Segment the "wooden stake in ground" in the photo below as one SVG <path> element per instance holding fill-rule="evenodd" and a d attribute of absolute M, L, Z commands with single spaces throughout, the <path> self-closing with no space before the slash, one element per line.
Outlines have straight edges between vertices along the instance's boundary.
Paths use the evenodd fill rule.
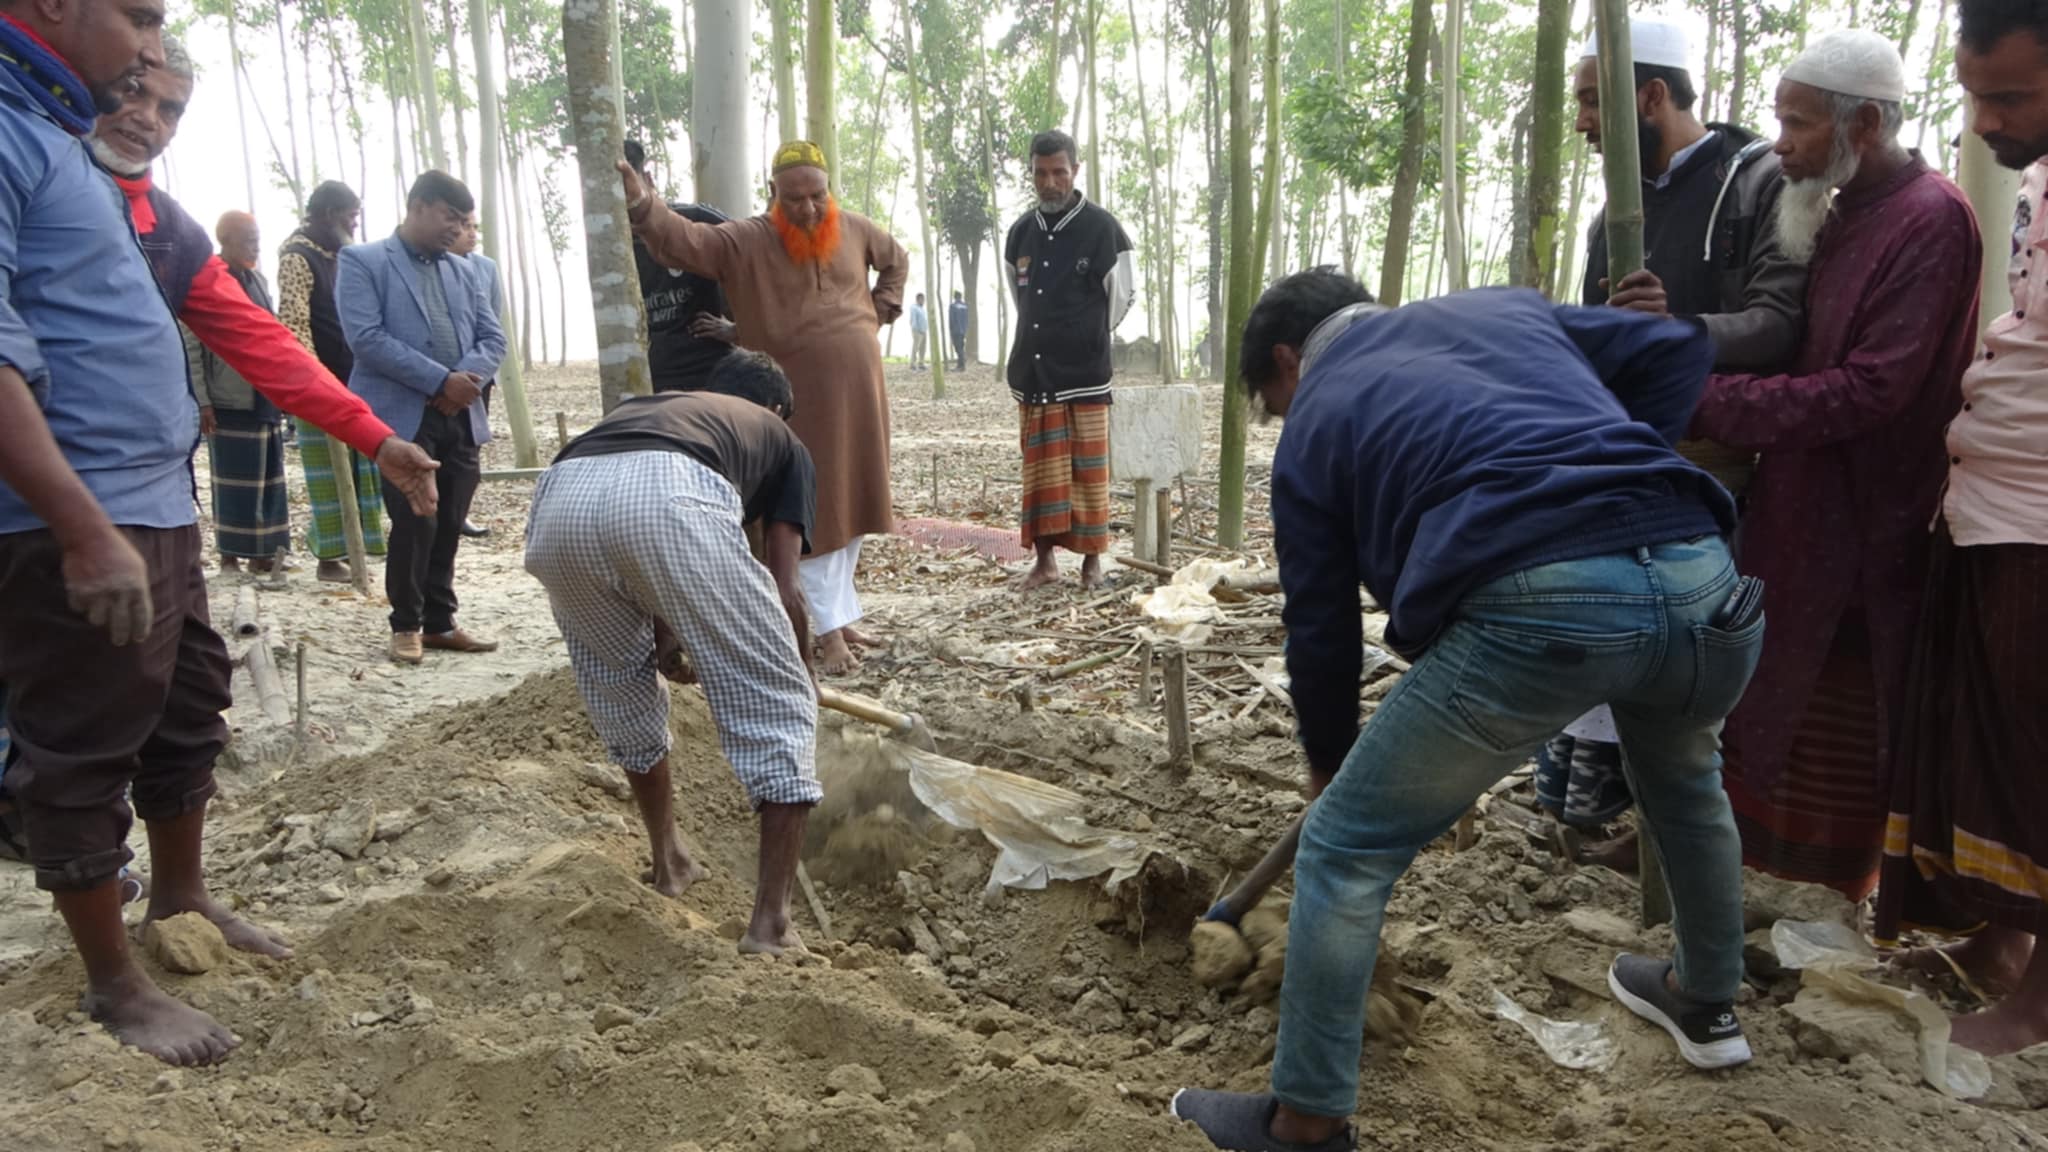
<path fill-rule="evenodd" d="M 324 437 L 327 441 L 329 458 L 341 515 L 345 548 L 351 571 L 351 582 L 356 594 L 366 599 L 370 596 L 367 555 L 354 472 L 355 457 L 351 449 L 336 439 L 317 430 L 311 430 L 307 435 Z"/>
<path fill-rule="evenodd" d="M 1186 651 L 1180 644 L 1169 643 L 1164 651 L 1163 668 L 1163 698 L 1168 730 L 1169 761 L 1175 768 L 1187 768 L 1192 766 L 1192 746 L 1188 707 L 1187 680 L 1188 673 Z"/>
<path fill-rule="evenodd" d="M 1172 560 L 1172 493 L 1170 488 L 1162 486 L 1155 493 L 1156 508 L 1155 515 L 1155 562 L 1161 566 L 1170 568 Z"/>

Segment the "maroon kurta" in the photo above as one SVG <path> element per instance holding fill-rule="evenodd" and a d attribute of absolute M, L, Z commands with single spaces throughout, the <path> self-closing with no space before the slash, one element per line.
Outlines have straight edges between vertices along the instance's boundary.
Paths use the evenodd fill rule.
<path fill-rule="evenodd" d="M 1739 567 L 1766 582 L 1767 634 L 1761 662 L 1741 704 L 1728 721 L 1725 736 L 1749 786 L 1762 795 L 1778 776 L 1845 612 L 1862 612 L 1867 625 L 1879 710 L 1879 756 L 1870 779 L 1875 790 L 1902 700 L 1909 654 L 1921 605 L 1930 527 L 1947 467 L 1942 431 L 1960 406 L 1960 379 L 1974 353 L 1981 246 L 1974 216 L 1961 190 L 1915 157 L 1883 186 L 1839 195 L 1810 267 L 1804 342 L 1789 374 L 1712 376 L 1693 421 L 1692 434 L 1762 453 L 1740 526 Z"/>

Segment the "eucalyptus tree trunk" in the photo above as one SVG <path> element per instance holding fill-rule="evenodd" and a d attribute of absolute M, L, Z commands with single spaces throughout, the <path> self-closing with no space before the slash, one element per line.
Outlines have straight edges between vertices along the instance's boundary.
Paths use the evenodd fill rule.
<path fill-rule="evenodd" d="M 1057 126 L 1054 121 L 1058 104 L 1058 82 L 1062 37 L 1061 32 L 1062 0 L 1053 0 L 1048 43 L 1046 52 L 1047 74 L 1045 105 L 1035 128 L 1048 128 Z"/>
<path fill-rule="evenodd" d="M 1912 40 L 1917 30 L 1918 19 L 1921 7 L 1921 0 L 1909 0 L 1902 23 L 1899 44 L 1899 51 L 1902 58 L 1910 58 Z M 1738 45 L 1740 35 L 1738 29 Z"/>
<path fill-rule="evenodd" d="M 295 188 L 302 186 L 299 150 L 293 106 L 293 95 L 290 71 L 290 61 L 284 4 L 276 3 L 274 13 L 279 53 L 279 69 L 283 86 L 283 109 L 290 152 L 290 179 Z M 309 123 L 309 134 L 313 131 Z"/>
<path fill-rule="evenodd" d="M 859 209 L 873 218 L 880 218 L 879 207 L 874 195 L 874 175 L 883 133 L 881 129 L 883 107 L 890 65 L 886 55 L 878 53 L 879 59 L 867 124 L 868 150 L 864 161 Z M 892 10 L 892 20 L 898 19 L 901 14 Z"/>
<path fill-rule="evenodd" d="M 322 179 L 318 149 L 317 117 L 315 113 L 311 59 L 312 22 L 302 17 L 299 25 L 301 70 L 304 83 L 301 89 L 302 104 L 307 126 L 307 153 L 310 170 L 310 183 L 317 185 Z M 337 137 L 335 157 L 336 168 L 341 168 L 342 157 Z M 332 89 L 330 85 L 329 97 L 330 127 L 333 125 Z"/>
<path fill-rule="evenodd" d="M 1100 0 L 1088 0 L 1087 23 L 1084 37 L 1086 87 L 1089 126 L 1085 154 L 1088 199 L 1101 205 L 1101 170 L 1100 153 L 1099 90 L 1097 74 L 1098 40 L 1100 13 Z"/>
<path fill-rule="evenodd" d="M 806 101 L 806 134 L 824 152 L 829 166 L 836 168 L 840 159 L 837 145 L 836 122 L 836 45 L 835 6 L 831 0 L 807 0 L 805 39 Z"/>
<path fill-rule="evenodd" d="M 1729 101 L 1723 118 L 1728 122 L 1738 124 L 1745 123 L 1749 81 L 1749 38 L 1750 20 L 1748 6 L 1740 0 L 1736 0 L 1732 5 L 1731 19 L 1733 39 Z"/>
<path fill-rule="evenodd" d="M 499 100 L 491 50 L 487 0 L 467 0 L 474 58 L 480 119 L 481 168 L 480 229 L 485 255 L 499 267 L 501 290 L 505 280 L 507 246 L 501 241 L 501 227 L 506 220 L 501 199 L 500 170 Z M 497 373 L 512 436 L 516 466 L 524 469 L 538 466 L 537 448 L 523 378 L 523 356 L 518 350 L 517 329 L 507 301 L 501 297 L 490 302 L 499 312 L 508 350 Z M 453 8 L 446 13 L 450 18 L 451 41 Z"/>
<path fill-rule="evenodd" d="M 1715 102 L 1719 88 L 1722 29 L 1722 0 L 1706 0 L 1707 22 L 1707 42 L 1705 52 L 1705 70 L 1699 90 L 1700 118 L 1709 121 L 1717 119 Z M 1597 10 L 1598 0 L 1594 0 Z"/>
<path fill-rule="evenodd" d="M 452 96 L 450 109 L 453 117 L 456 141 L 456 175 L 466 183 L 470 180 L 468 140 L 465 122 L 462 77 L 457 42 L 457 24 L 453 0 L 442 0 L 442 11 L 446 34 L 445 42 L 452 83 Z"/>
<path fill-rule="evenodd" d="M 924 126 L 920 93 L 923 87 L 916 49 L 917 26 L 908 0 L 899 0 L 904 39 L 906 79 L 912 124 L 914 173 L 926 283 L 931 288 L 929 315 L 933 321 L 926 326 L 933 398 L 937 400 L 945 397 L 945 373 L 940 324 L 934 321 L 945 304 L 938 287 L 938 260 L 934 242 L 925 165 Z"/>
<path fill-rule="evenodd" d="M 1442 167 L 1440 205 L 1445 228 L 1444 248 L 1447 291 L 1462 291 L 1469 287 L 1464 216 L 1464 199 L 1459 161 L 1463 111 L 1462 94 L 1462 40 L 1465 0 L 1446 0 L 1446 18 L 1442 41 L 1443 64 L 1442 73 L 1441 151 Z M 1633 101 L 1627 101 L 1624 107 L 1633 110 Z"/>
<path fill-rule="evenodd" d="M 1959 167 L 1959 182 L 1981 221 L 1996 222 L 2010 218 L 2018 194 L 2020 175 L 1999 165 L 1981 137 L 1967 129 L 1963 134 Z M 1978 320 L 1978 335 L 1992 321 L 2005 315 L 2013 305 L 2006 274 L 2010 263 L 2010 234 L 2006 228 L 1994 225 L 1982 228 L 1983 253 Z"/>
<path fill-rule="evenodd" d="M 997 270 L 997 289 L 995 293 L 998 324 L 998 340 L 996 348 L 995 375 L 999 381 L 1005 379 L 1010 346 L 1009 323 L 1010 293 L 1003 255 L 1005 234 L 998 191 L 997 172 L 999 162 L 996 155 L 997 139 L 990 103 L 994 97 L 987 80 L 984 32 L 981 23 L 976 21 L 977 70 L 984 169 L 984 180 L 988 190 L 991 227 L 992 266 Z"/>
<path fill-rule="evenodd" d="M 448 170 L 448 158 L 442 131 L 440 103 L 430 40 L 422 6 L 426 0 L 402 0 L 406 15 L 413 60 L 413 90 L 426 132 L 429 162 L 437 169 Z"/>
<path fill-rule="evenodd" d="M 1578 260 L 1585 247 L 1579 240 L 1579 226 L 1588 150 L 1581 138 L 1574 147 L 1573 169 L 1565 218 L 1559 237 L 1561 253 L 1553 268 L 1553 277 L 1545 292 L 1553 299 L 1565 303 L 1577 303 L 1580 298 L 1577 287 Z"/>
<path fill-rule="evenodd" d="M 1165 317 L 1161 341 L 1162 374 L 1166 383 L 1172 383 L 1178 376 L 1180 365 L 1180 349 L 1176 277 L 1178 248 L 1175 234 L 1178 208 L 1176 174 L 1177 164 L 1167 163 L 1164 187 L 1165 200 L 1161 209 L 1163 258 L 1163 306 Z M 1160 40 L 1162 71 L 1162 132 L 1169 135 L 1165 143 L 1168 156 L 1176 153 L 1178 140 L 1172 104 L 1171 69 L 1171 37 L 1167 32 L 1169 23 L 1162 28 Z"/>
<path fill-rule="evenodd" d="M 520 352 L 524 370 L 531 371 L 534 364 L 533 343 L 536 332 L 534 317 L 535 276 L 530 255 L 529 222 L 523 172 L 516 140 L 510 128 L 501 97 L 500 126 L 501 145 L 506 161 L 506 177 L 510 180 L 513 224 L 512 231 L 520 283 L 519 324 L 521 337 Z M 546 362 L 546 337 L 544 326 L 538 333 L 542 348 L 541 359 Z"/>
<path fill-rule="evenodd" d="M 748 104 L 748 57 L 752 42 L 750 26 L 752 6 L 747 0 L 693 0 L 698 51 L 692 68 L 691 130 L 694 185 L 697 198 L 736 219 L 745 217 L 756 200 L 747 146 Z M 774 0 L 775 7 L 780 8 L 784 0 Z"/>
<path fill-rule="evenodd" d="M 609 85 L 611 96 L 623 133 L 628 122 L 623 71 L 623 51 L 621 27 L 622 16 L 618 6 L 624 0 L 615 0 L 607 24 L 606 33 L 608 41 Z"/>
<path fill-rule="evenodd" d="M 1920 106 L 1922 110 L 1916 118 L 1919 122 L 1916 131 L 1916 148 L 1924 147 L 1930 117 L 1925 110 L 1932 104 L 1943 76 L 1941 65 L 1947 43 L 1949 0 L 1940 0 L 1936 22 L 1935 40 L 1929 57 Z M 1803 17 L 1802 13 L 1802 41 L 1803 37 Z"/>
<path fill-rule="evenodd" d="M 1520 255 L 1518 282 L 1552 293 L 1559 247 L 1558 224 L 1564 120 L 1566 55 L 1572 0 L 1539 0 L 1534 63 L 1526 204 L 1530 230 L 1529 251 Z"/>
<path fill-rule="evenodd" d="M 1381 265 L 1378 300 L 1391 308 L 1402 303 L 1417 199 L 1426 142 L 1425 102 L 1430 41 L 1432 36 L 1432 0 L 1411 0 L 1410 26 L 1403 80 L 1402 142 L 1389 207 L 1389 221 Z M 1348 236 L 1349 221 L 1340 221 L 1340 229 Z"/>
<path fill-rule="evenodd" d="M 1228 0 L 1229 83 L 1229 248 L 1230 252 L 1226 328 L 1217 343 L 1224 361 L 1220 374 L 1225 384 L 1219 464 L 1218 543 L 1227 550 L 1241 546 L 1244 532 L 1248 398 L 1242 386 L 1238 365 L 1243 325 L 1249 314 L 1258 262 L 1254 254 L 1255 226 L 1252 198 L 1251 121 L 1248 80 L 1251 67 L 1249 0 Z"/>
<path fill-rule="evenodd" d="M 226 0 L 226 14 L 231 60 L 230 67 L 235 95 L 238 127 L 245 180 L 246 210 L 254 212 L 256 204 L 256 185 L 243 91 L 243 65 L 238 33 L 237 8 L 239 0 Z"/>
<path fill-rule="evenodd" d="M 796 0 L 768 0 L 771 19 L 772 74 L 775 98 L 779 143 L 797 139 L 799 131 L 799 118 L 794 71 L 793 16 L 790 7 Z"/>
<path fill-rule="evenodd" d="M 1141 122 L 1148 191 L 1145 216 L 1146 262 L 1154 270 L 1153 289 L 1147 296 L 1162 314 L 1159 337 L 1162 363 L 1166 360 L 1165 343 L 1164 293 L 1167 275 L 1162 258 L 1162 182 L 1158 148 L 1150 107 L 1147 101 L 1144 76 L 1141 26 L 1138 21 L 1135 0 L 1127 0 L 1127 12 L 1131 23 L 1136 90 Z"/>
<path fill-rule="evenodd" d="M 578 170 L 590 287 L 596 328 L 601 397 L 607 413 L 629 395 L 648 395 L 652 390 L 645 351 L 646 323 L 633 252 L 625 198 L 616 164 L 623 156 L 624 125 L 613 92 L 608 30 L 617 22 L 614 0 L 565 0 L 563 7 L 563 47 L 568 86 L 570 120 Z"/>
<path fill-rule="evenodd" d="M 1348 66 L 1350 31 L 1348 12 L 1344 0 L 1333 0 L 1334 79 L 1339 92 L 1345 91 Z M 1343 271 L 1348 275 L 1355 274 L 1357 259 L 1349 216 L 1348 185 L 1341 175 L 1336 178 L 1337 189 L 1340 259 Z M 1427 0 L 1415 0 L 1419 5 Z"/>

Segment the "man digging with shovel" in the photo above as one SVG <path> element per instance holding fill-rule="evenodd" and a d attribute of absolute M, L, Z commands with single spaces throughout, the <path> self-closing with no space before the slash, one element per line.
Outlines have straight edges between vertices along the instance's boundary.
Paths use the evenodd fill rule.
<path fill-rule="evenodd" d="M 525 566 L 547 589 L 586 708 L 612 759 L 625 770 L 652 843 L 652 886 L 674 898 L 707 873 L 683 847 L 673 819 L 666 674 L 683 679 L 673 647 L 701 682 L 726 755 L 761 818 L 757 896 L 740 951 L 774 954 L 803 949 L 788 912 L 808 812 L 823 796 L 814 771 L 818 695 L 802 651 L 810 632 L 796 562 L 808 548 L 814 510 L 814 475 L 810 455 L 786 425 L 793 406 L 790 383 L 774 361 L 760 352 L 734 351 L 709 374 L 704 390 L 630 398 L 564 448 L 538 483 L 528 523 Z M 743 526 L 764 522 L 766 566 L 751 555 Z"/>
<path fill-rule="evenodd" d="M 1268 289 L 1247 321 L 1241 370 L 1256 399 L 1289 422 L 1274 457 L 1272 492 L 1293 697 L 1316 798 L 1301 829 L 1271 1094 L 1182 1090 L 1172 1112 L 1197 1124 L 1218 1148 L 1254 1152 L 1350 1150 L 1367 998 L 1389 891 L 1420 850 L 1447 831 L 1481 793 L 1587 708 L 1611 701 L 1635 794 L 1668 868 L 1677 940 L 1675 963 L 1623 954 L 1608 974 L 1616 999 L 1671 1034 L 1691 1064 L 1725 1068 L 1751 1058 L 1731 1003 L 1742 976 L 1740 841 L 1720 781 L 1719 729 L 1753 672 L 1763 636 L 1759 586 L 1737 575 L 1723 537 L 1735 521 L 1728 492 L 1676 452 L 1714 357 L 1710 337 L 1690 324 L 1612 309 L 1556 308 L 1530 290 L 1484 290 L 1383 309 L 1349 276 L 1321 270 L 1294 274 Z M 1359 729 L 1360 583 L 1389 610 L 1388 643 L 1414 662 L 1363 730 Z"/>

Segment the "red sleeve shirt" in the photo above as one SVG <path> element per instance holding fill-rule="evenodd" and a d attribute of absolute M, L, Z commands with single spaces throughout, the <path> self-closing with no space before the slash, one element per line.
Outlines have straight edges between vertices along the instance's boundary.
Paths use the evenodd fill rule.
<path fill-rule="evenodd" d="M 305 420 L 370 457 L 393 431 L 307 351 L 278 319 L 251 301 L 217 254 L 209 259 L 194 278 L 179 317 L 208 349 L 212 350 L 260 392 L 286 412 Z"/>

